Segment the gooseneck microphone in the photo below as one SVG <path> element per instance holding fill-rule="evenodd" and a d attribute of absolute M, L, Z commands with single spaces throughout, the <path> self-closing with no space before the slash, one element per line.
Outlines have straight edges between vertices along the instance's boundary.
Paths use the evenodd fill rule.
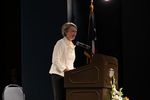
<path fill-rule="evenodd" d="M 81 47 L 85 49 L 90 49 L 91 47 L 89 45 L 82 43 L 78 41 L 77 40 L 76 45 Z"/>

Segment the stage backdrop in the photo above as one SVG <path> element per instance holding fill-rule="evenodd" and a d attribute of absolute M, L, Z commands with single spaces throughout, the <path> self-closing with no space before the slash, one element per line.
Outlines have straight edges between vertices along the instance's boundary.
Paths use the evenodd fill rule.
<path fill-rule="evenodd" d="M 21 3 L 21 48 L 22 80 L 22 85 L 26 96 L 26 100 L 52 100 L 53 97 L 52 92 L 50 76 L 48 72 L 50 68 L 51 62 L 52 52 L 54 45 L 58 39 L 62 38 L 61 31 L 61 25 L 68 20 L 67 11 L 67 0 L 57 0 L 53 1 L 49 0 L 22 0 Z M 116 0 L 108 4 L 98 0 L 94 0 L 94 5 L 95 21 L 97 33 L 97 42 L 99 43 L 97 46 L 98 52 L 108 55 L 113 56 L 117 58 L 119 62 L 119 66 L 121 66 L 121 28 L 121 16 L 120 1 Z M 85 43 L 86 43 L 86 39 L 88 34 L 88 25 L 90 0 L 73 0 L 73 6 L 71 19 L 78 27 L 78 32 L 77 37 L 75 41 L 79 41 Z M 86 58 L 84 54 L 84 49 L 76 47 L 76 51 L 77 57 L 75 63 L 75 67 L 80 67 L 86 65 Z"/>
<path fill-rule="evenodd" d="M 21 47 L 22 51 L 21 49 L 22 55 L 21 53 L 22 59 L 22 85 L 25 92 L 26 98 L 26 100 L 52 100 L 51 83 L 50 81 L 49 70 L 51 62 L 51 55 L 53 48 L 54 45 L 57 39 L 61 38 L 61 26 L 67 19 L 66 5 L 67 5 L 65 0 L 52 0 L 54 1 L 48 0 L 22 0 L 21 5 L 21 41 L 22 39 Z"/>
<path fill-rule="evenodd" d="M 5 55 L 0 57 L 6 61 L 2 61 L 1 69 L 1 73 L 6 72 L 2 76 L 0 89 L 10 83 L 15 80 L 18 84 L 22 83 L 24 91 L 26 96 L 26 100 L 52 100 L 51 84 L 49 77 L 48 72 L 51 62 L 51 55 L 54 43 L 57 39 L 61 37 L 59 29 L 62 23 L 66 21 L 66 0 L 7 0 L 5 10 L 5 33 L 0 33 L 5 35 L 4 48 L 4 52 L 0 52 Z M 147 91 L 150 83 L 149 78 L 149 41 L 149 36 L 150 31 L 149 24 L 150 13 L 149 8 L 149 3 L 138 0 L 135 1 L 131 0 L 110 0 L 110 3 L 104 3 L 103 0 L 94 0 L 95 4 L 95 15 L 96 19 L 97 29 L 99 36 L 100 43 L 99 48 L 100 52 L 110 55 L 116 56 L 118 58 L 122 58 L 122 57 L 118 55 L 122 55 L 124 60 L 118 60 L 122 62 L 119 67 L 123 72 L 119 72 L 119 76 L 123 76 L 119 80 L 123 88 L 124 94 L 128 96 L 132 100 L 147 100 L 149 93 Z M 84 2 L 88 2 L 91 0 L 72 0 L 78 2 L 81 7 L 77 7 L 75 10 L 76 20 L 80 23 L 77 25 L 81 25 L 81 22 L 86 19 L 83 16 L 88 16 L 88 11 L 83 12 L 80 8 L 88 9 L 87 4 L 85 8 Z M 84 41 L 85 38 L 81 37 L 86 35 L 79 31 L 80 34 L 76 37 L 80 40 Z M 119 34 L 120 26 L 119 27 L 120 21 L 119 12 L 121 10 L 121 34 Z M 81 51 L 78 57 L 85 58 Z M 14 73 L 12 76 L 10 72 L 14 72 L 17 71 L 15 75 L 16 79 L 14 77 Z M 120 10 L 119 2 L 121 2 L 121 9 Z M 82 20 L 78 18 L 80 18 L 80 14 L 82 15 Z M 84 63 L 76 63 L 81 65 Z M 84 29 L 83 26 L 78 26 L 80 27 Z M 76 7 L 75 4 L 74 2 L 74 7 Z"/>

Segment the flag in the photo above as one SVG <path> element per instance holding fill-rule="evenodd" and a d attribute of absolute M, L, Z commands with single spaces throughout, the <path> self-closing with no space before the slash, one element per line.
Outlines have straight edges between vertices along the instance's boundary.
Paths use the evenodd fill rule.
<path fill-rule="evenodd" d="M 90 7 L 89 21 L 88 26 L 88 42 L 91 46 L 92 47 L 91 49 L 93 56 L 96 52 L 96 42 L 97 38 L 96 33 L 96 27 L 94 17 L 94 9 L 93 0 L 91 0 Z"/>

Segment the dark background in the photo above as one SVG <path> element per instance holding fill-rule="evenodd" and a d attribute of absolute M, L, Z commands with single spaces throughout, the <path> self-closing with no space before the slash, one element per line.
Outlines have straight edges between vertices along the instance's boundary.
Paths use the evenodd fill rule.
<path fill-rule="evenodd" d="M 62 24 L 67 21 L 66 1 L 60 0 L 53 0 L 55 1 L 47 0 L 12 0 L 14 1 L 8 0 L 5 3 L 5 25 L 4 54 L 3 59 L 4 57 L 4 65 L 1 66 L 1 70 L 2 76 L 0 85 L 1 89 L 1 93 L 6 85 L 12 83 L 16 83 L 22 86 L 24 90 L 27 100 L 51 100 L 52 98 L 51 86 L 50 77 L 48 73 L 51 63 L 51 55 L 55 42 L 61 37 L 60 30 Z M 149 54 L 148 33 L 150 33 L 149 14 L 148 3 L 138 0 L 134 1 L 130 0 L 113 0 L 111 3 L 107 4 L 99 0 L 95 0 L 95 13 L 96 25 L 98 36 L 98 43 L 99 41 L 98 49 L 99 53 L 113 56 L 117 58 L 119 62 L 119 87 L 123 87 L 123 91 L 124 95 L 129 97 L 132 100 L 147 100 L 148 96 L 148 92 L 144 91 L 148 90 L 149 84 L 148 70 L 149 64 L 148 60 Z M 74 13 L 75 21 L 79 29 L 77 39 L 82 42 L 85 42 L 88 20 L 88 11 L 89 1 L 77 0 L 75 2 L 76 6 L 74 9 L 75 15 Z M 82 50 L 77 47 L 77 59 L 75 63 L 76 67 L 79 67 L 85 64 L 85 57 Z"/>

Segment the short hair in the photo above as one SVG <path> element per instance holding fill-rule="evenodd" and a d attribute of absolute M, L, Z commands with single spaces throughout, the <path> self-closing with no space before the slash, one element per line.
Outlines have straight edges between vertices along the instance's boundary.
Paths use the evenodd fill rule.
<path fill-rule="evenodd" d="M 77 27 L 74 23 L 70 22 L 66 22 L 66 23 L 62 25 L 61 31 L 63 36 L 66 36 L 66 33 L 71 26 L 75 27 L 77 30 Z"/>

